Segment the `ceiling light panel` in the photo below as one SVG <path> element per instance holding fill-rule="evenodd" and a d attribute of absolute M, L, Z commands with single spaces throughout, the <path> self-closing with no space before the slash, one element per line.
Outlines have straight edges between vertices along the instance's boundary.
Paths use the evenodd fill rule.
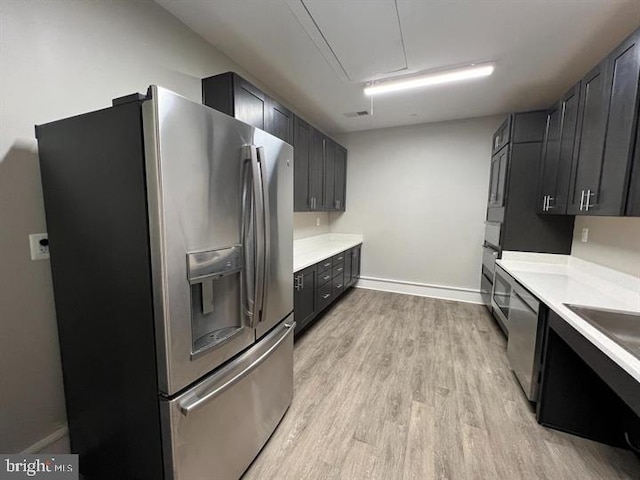
<path fill-rule="evenodd" d="M 408 71 L 400 23 L 396 6 L 396 2 L 388 0 L 376 0 L 345 2 L 344 0 L 287 0 L 288 6 L 328 61 L 342 78 L 351 82 L 363 82 L 395 72 Z"/>
<path fill-rule="evenodd" d="M 368 95 L 374 95 L 435 85 L 457 82 L 485 77 L 492 74 L 494 70 L 493 64 L 482 64 L 459 68 L 445 70 L 416 76 L 378 83 L 364 88 L 364 93 Z"/>

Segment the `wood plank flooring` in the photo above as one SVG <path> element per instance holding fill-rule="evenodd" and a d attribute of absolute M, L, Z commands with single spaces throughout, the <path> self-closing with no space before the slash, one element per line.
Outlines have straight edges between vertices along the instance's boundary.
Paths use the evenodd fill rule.
<path fill-rule="evenodd" d="M 294 353 L 294 396 L 291 407 L 270 440 L 244 476 L 244 480 L 331 479 L 417 479 L 510 479 L 640 479 L 640 461 L 631 453 L 545 428 L 537 424 L 533 411 L 508 367 L 505 339 L 484 306 L 358 289 L 353 289 L 296 342 Z"/>

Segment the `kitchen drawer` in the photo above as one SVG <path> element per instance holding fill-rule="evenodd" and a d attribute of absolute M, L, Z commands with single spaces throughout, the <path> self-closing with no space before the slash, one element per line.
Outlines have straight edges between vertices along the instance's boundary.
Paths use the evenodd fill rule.
<path fill-rule="evenodd" d="M 317 271 L 320 273 L 330 269 L 333 265 L 333 259 L 331 258 L 327 258 L 317 264 Z"/>
<path fill-rule="evenodd" d="M 332 277 L 334 277 L 338 275 L 343 275 L 344 273 L 344 263 L 339 263 L 341 264 L 334 264 L 333 268 L 332 269 Z"/>
<path fill-rule="evenodd" d="M 334 276 L 332 281 L 333 287 L 333 298 L 335 299 L 341 295 L 345 289 L 344 280 L 344 273 L 341 273 L 335 276 Z"/>
<path fill-rule="evenodd" d="M 325 271 L 319 274 L 318 277 L 318 285 L 322 285 L 324 284 L 332 278 L 332 275 L 330 270 L 325 270 Z"/>
<path fill-rule="evenodd" d="M 333 265 L 336 265 L 344 262 L 346 254 L 346 252 L 342 252 L 332 257 Z"/>
<path fill-rule="evenodd" d="M 333 294 L 333 282 L 330 281 L 322 285 L 318 288 L 318 302 L 319 310 L 322 310 L 328 306 L 332 302 L 334 297 Z"/>

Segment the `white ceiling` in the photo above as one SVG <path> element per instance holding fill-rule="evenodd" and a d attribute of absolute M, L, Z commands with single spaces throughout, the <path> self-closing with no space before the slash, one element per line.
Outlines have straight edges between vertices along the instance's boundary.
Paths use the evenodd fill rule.
<path fill-rule="evenodd" d="M 362 130 L 490 115 L 546 107 L 628 34 L 640 25 L 640 0 L 273 0 L 155 0 L 162 6 L 245 69 L 270 91 L 308 120 L 330 133 Z M 390 94 L 374 98 L 372 116 L 349 118 L 344 114 L 371 109 L 370 99 L 362 93 L 364 81 L 483 61 L 495 61 L 496 69 L 492 76 L 484 79 Z"/>

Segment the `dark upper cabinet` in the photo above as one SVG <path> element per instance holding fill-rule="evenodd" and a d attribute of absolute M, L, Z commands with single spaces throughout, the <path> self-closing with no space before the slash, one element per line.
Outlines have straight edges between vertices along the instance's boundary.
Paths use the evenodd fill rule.
<path fill-rule="evenodd" d="M 267 111 L 265 120 L 266 124 L 265 130 L 277 137 L 290 144 L 294 144 L 294 127 L 295 117 L 293 113 L 289 110 L 270 98 L 267 98 Z"/>
<path fill-rule="evenodd" d="M 490 179 L 488 205 L 489 208 L 498 208 L 504 206 L 505 198 L 505 192 L 508 164 L 509 166 L 509 148 L 505 147 L 492 157 L 490 171 Z"/>
<path fill-rule="evenodd" d="M 497 239 L 499 249 L 551 253 L 569 253 L 571 247 L 574 218 L 567 216 L 547 216 L 538 214 L 539 206 L 538 198 L 540 188 L 542 148 L 546 130 L 545 125 L 555 129 L 555 141 L 559 142 L 557 137 L 561 115 L 552 111 L 533 111 L 512 114 L 493 138 L 503 138 L 499 132 L 505 129 L 504 125 L 510 125 L 507 143 L 492 157 L 490 176 L 489 194 L 486 219 L 491 230 L 498 230 Z"/>
<path fill-rule="evenodd" d="M 325 145 L 326 137 L 319 131 L 312 127 L 311 132 L 311 143 L 309 155 L 309 169 L 308 190 L 309 202 L 311 211 L 322 211 L 325 209 L 324 196 L 324 171 Z"/>
<path fill-rule="evenodd" d="M 626 209 L 626 216 L 640 216 L 640 122 L 638 122 L 636 143 L 635 158 L 633 164 L 627 204 Z"/>
<path fill-rule="evenodd" d="M 336 145 L 334 170 L 335 168 L 334 176 L 335 180 L 334 195 L 334 210 L 339 211 L 345 211 L 346 207 L 346 183 L 347 161 L 347 150 L 343 147 L 339 145 Z"/>
<path fill-rule="evenodd" d="M 547 119 L 542 154 L 542 170 L 540 192 L 537 204 L 539 213 L 552 214 L 566 214 L 567 210 L 568 195 L 578 114 L 580 84 L 577 84 L 566 93 L 547 113 Z"/>
<path fill-rule="evenodd" d="M 314 318 L 318 311 L 318 303 L 316 291 L 317 289 L 317 270 L 315 265 L 314 265 L 294 274 L 294 319 L 297 323 L 296 328 L 296 332 L 301 330 Z"/>
<path fill-rule="evenodd" d="M 294 146 L 294 212 L 316 211 L 344 211 L 346 202 L 346 172 L 347 150 L 307 123 L 234 72 L 229 72 L 202 79 L 203 103 L 249 124 L 264 130 Z"/>
<path fill-rule="evenodd" d="M 294 125 L 294 115 L 287 109 L 269 97 L 256 87 L 238 75 L 232 72 L 222 74 L 202 79 L 202 85 L 203 103 L 251 125 L 266 131 L 289 143 L 293 143 Z"/>
<path fill-rule="evenodd" d="M 509 116 L 497 130 L 493 137 L 492 146 L 492 155 L 495 155 L 503 147 L 509 143 L 510 138 L 511 116 Z"/>
<path fill-rule="evenodd" d="M 309 211 L 311 206 L 309 191 L 310 157 L 312 127 L 301 119 L 296 116 L 294 124 L 294 211 L 300 212 Z"/>
<path fill-rule="evenodd" d="M 325 210 L 330 211 L 345 211 L 346 183 L 346 172 L 347 150 L 329 138 L 325 138 L 324 179 L 324 200 Z"/>
<path fill-rule="evenodd" d="M 581 82 L 578 131 L 574 152 L 574 156 L 568 214 L 622 215 L 624 211 L 632 154 L 634 146 L 638 104 L 638 81 L 640 74 L 640 57 L 639 30 L 629 37 L 604 60 L 585 76 Z"/>
<path fill-rule="evenodd" d="M 324 140 L 324 204 L 325 210 L 332 211 L 330 210 L 335 210 L 335 160 L 337 144 L 327 137 Z"/>

